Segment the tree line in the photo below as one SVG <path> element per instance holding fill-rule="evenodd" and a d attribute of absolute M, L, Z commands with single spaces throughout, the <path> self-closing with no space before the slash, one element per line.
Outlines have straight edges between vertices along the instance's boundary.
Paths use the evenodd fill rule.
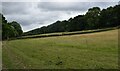
<path fill-rule="evenodd" d="M 43 27 L 32 30 L 25 33 L 23 34 L 26 35 L 31 35 L 42 34 L 46 33 L 61 32 L 68 32 L 77 31 L 88 30 L 97 29 L 106 28 L 119 26 L 120 20 L 120 14 L 119 16 L 120 10 L 120 5 L 116 5 L 113 7 L 111 6 L 106 9 L 102 9 L 102 11 L 99 7 L 95 7 L 88 9 L 87 13 L 84 15 L 79 15 L 73 18 L 71 18 L 67 20 L 60 21 L 56 21 L 56 22 L 47 26 L 43 26 Z"/>
<path fill-rule="evenodd" d="M 8 40 L 8 39 L 22 36 L 23 32 L 21 27 L 19 23 L 15 21 L 9 22 L 6 20 L 4 16 L 0 13 L 0 24 L 1 22 L 0 26 L 1 24 L 2 28 L 0 28 L 2 30 L 1 34 L 2 32 L 2 40 Z"/>

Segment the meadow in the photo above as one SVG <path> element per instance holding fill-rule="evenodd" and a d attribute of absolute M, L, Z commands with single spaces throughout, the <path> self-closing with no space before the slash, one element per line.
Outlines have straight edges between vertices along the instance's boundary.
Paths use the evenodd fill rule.
<path fill-rule="evenodd" d="M 60 36 L 41 38 L 23 39 L 19 39 L 8 41 L 3 41 L 2 46 L 2 55 L 3 65 L 3 69 L 118 69 L 118 30 L 109 30 L 111 31 L 98 32 L 94 33 L 82 34 L 72 35 Z"/>

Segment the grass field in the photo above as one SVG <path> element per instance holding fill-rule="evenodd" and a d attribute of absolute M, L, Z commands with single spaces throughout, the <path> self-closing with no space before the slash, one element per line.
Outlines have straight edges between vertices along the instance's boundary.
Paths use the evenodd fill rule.
<path fill-rule="evenodd" d="M 83 34 L 93 33 L 97 32 L 101 32 L 111 30 L 117 29 L 119 27 L 114 27 L 110 28 L 107 28 L 101 29 L 87 30 L 80 31 L 68 32 L 63 32 L 49 33 L 44 34 L 30 35 L 26 35 L 26 37 L 24 32 L 24 36 L 20 37 L 17 37 L 17 39 L 23 39 L 36 38 L 40 38 L 47 37 L 60 36 L 70 35 Z M 16 39 L 14 38 L 13 38 L 11 39 Z"/>
<path fill-rule="evenodd" d="M 2 53 L 3 61 L 3 69 L 43 69 L 118 69 L 118 30 L 109 30 L 111 31 L 107 31 L 95 33 L 76 35 L 51 37 L 43 38 L 25 39 L 14 40 L 8 41 L 3 41 Z"/>

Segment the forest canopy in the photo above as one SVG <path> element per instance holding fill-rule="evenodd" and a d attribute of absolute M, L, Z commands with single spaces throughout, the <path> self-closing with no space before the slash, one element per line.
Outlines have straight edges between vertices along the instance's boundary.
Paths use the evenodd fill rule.
<path fill-rule="evenodd" d="M 32 35 L 43 34 L 47 33 L 62 32 L 68 32 L 77 31 L 88 30 L 97 29 L 106 28 L 119 26 L 120 20 L 120 14 L 119 16 L 120 10 L 120 5 L 117 5 L 113 7 L 109 7 L 106 9 L 102 9 L 102 11 L 99 7 L 95 7 L 88 9 L 87 13 L 84 15 L 79 15 L 73 18 L 71 18 L 67 20 L 60 21 L 56 21 L 56 22 L 47 26 L 43 26 L 43 27 L 32 30 L 25 33 L 23 34 L 26 35 Z"/>

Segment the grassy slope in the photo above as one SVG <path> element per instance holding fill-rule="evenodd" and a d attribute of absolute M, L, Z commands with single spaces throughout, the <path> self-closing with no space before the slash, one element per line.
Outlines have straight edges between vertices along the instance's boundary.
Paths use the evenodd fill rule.
<path fill-rule="evenodd" d="M 118 30 L 112 30 L 110 31 L 101 32 L 97 33 L 85 34 L 79 35 L 65 36 L 51 37 L 45 38 L 27 39 L 18 40 L 6 41 L 3 42 L 3 68 L 16 69 L 30 68 L 35 69 L 33 68 L 42 69 L 54 69 L 52 68 L 59 69 L 72 69 L 102 69 L 100 68 L 110 69 L 110 68 L 114 69 L 118 68 Z"/>
<path fill-rule="evenodd" d="M 2 68 L 2 42 L 0 40 L 0 71 Z"/>
<path fill-rule="evenodd" d="M 88 30 L 79 31 L 69 32 L 63 32 L 49 33 L 43 34 L 33 35 L 29 35 L 16 38 L 18 39 L 23 39 L 36 38 L 40 38 L 47 37 L 60 36 L 71 35 L 82 34 L 86 34 L 91 33 L 100 32 L 112 30 L 119 28 L 117 27 L 114 27 L 110 28 L 106 28 L 102 29 Z M 13 39 L 15 39 L 14 37 Z"/>

